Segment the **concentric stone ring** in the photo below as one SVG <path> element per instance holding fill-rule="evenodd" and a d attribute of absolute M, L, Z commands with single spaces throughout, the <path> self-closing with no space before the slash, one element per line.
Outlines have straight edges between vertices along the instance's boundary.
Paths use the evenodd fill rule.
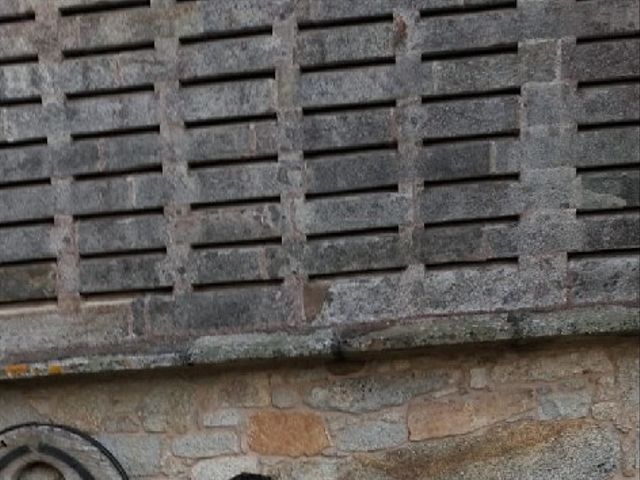
<path fill-rule="evenodd" d="M 128 475 L 118 461 L 105 447 L 92 437 L 76 429 L 59 425 L 36 423 L 29 423 L 10 427 L 0 432 L 0 477 L 4 480 L 30 480 L 38 478 L 49 480 L 129 480 Z"/>

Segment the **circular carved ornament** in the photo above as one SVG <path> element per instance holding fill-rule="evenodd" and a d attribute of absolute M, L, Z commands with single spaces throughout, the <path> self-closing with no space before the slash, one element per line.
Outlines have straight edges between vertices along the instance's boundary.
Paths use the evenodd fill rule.
<path fill-rule="evenodd" d="M 4 480 L 28 480 L 35 479 L 58 480 L 129 480 L 128 474 L 109 450 L 92 437 L 76 429 L 59 425 L 35 423 L 15 425 L 0 432 L 0 478 Z"/>

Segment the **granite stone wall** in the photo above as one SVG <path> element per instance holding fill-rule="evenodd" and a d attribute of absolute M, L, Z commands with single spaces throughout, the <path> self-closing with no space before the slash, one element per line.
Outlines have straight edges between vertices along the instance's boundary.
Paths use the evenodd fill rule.
<path fill-rule="evenodd" d="M 556 342 L 525 347 L 501 346 L 440 349 L 418 355 L 387 357 L 365 360 L 317 362 L 215 370 L 201 369 L 105 376 L 55 378 L 0 384 L 0 430 L 17 422 L 54 422 L 76 427 L 92 435 L 115 455 L 132 480 L 229 480 L 241 473 L 261 474 L 274 480 L 497 480 L 618 480 L 639 478 L 638 444 L 640 347 L 635 337 L 586 341 Z M 97 479 L 122 480 L 121 476 L 107 476 L 104 469 Z M 8 449 L 0 447 L 0 458 Z"/>
<path fill-rule="evenodd" d="M 237 334 L 247 349 L 224 356 L 259 358 L 264 347 L 277 357 L 376 348 L 357 337 L 379 331 L 383 346 L 392 327 L 421 331 L 442 319 L 450 330 L 423 343 L 637 330 L 639 261 L 639 4 L 637 0 L 223 0 L 3 0 L 0 4 L 0 363 L 3 377 L 30 376 L 60 371 L 89 371 L 218 361 L 216 345 Z"/>
<path fill-rule="evenodd" d="M 0 480 L 229 480 L 245 472 L 274 480 L 618 480 L 639 475 L 640 119 L 640 0 L 0 0 Z"/>

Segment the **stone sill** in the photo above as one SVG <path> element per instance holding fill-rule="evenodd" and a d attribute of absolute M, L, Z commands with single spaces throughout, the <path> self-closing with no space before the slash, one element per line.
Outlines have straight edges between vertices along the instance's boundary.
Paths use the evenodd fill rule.
<path fill-rule="evenodd" d="M 338 327 L 318 329 L 307 334 L 279 333 L 262 333 L 198 337 L 173 347 L 174 351 L 165 353 L 133 354 L 111 354 L 53 359 L 45 362 L 11 363 L 0 362 L 0 380 L 22 379 L 71 374 L 93 374 L 189 366 L 206 366 L 308 358 L 348 357 L 376 353 L 420 349 L 431 347 L 514 341 L 525 342 L 543 339 L 583 336 L 616 335 L 638 335 L 640 331 L 640 312 L 637 306 L 618 306 L 585 307 L 541 312 L 523 311 L 420 318 L 384 326 L 359 326 L 360 330 L 346 330 Z"/>

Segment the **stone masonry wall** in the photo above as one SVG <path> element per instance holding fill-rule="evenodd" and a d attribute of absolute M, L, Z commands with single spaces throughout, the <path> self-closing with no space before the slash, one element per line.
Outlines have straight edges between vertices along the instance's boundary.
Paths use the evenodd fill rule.
<path fill-rule="evenodd" d="M 0 430 L 17 422 L 46 421 L 74 426 L 89 432 L 111 449 L 134 480 L 228 480 L 242 472 L 267 474 L 275 480 L 506 480 L 616 480 L 638 478 L 640 463 L 638 452 L 640 346 L 636 338 L 608 338 L 525 346 L 494 346 L 434 350 L 428 354 L 364 360 L 317 362 L 217 370 L 198 369 L 121 375 L 32 380 L 0 384 Z"/>
<path fill-rule="evenodd" d="M 640 7 L 636 0 L 0 0 L 0 375 L 5 378 L 223 361 L 240 358 L 289 357 L 429 344 L 638 330 L 640 203 L 639 55 Z M 388 339 L 403 327 L 402 339 Z"/>

